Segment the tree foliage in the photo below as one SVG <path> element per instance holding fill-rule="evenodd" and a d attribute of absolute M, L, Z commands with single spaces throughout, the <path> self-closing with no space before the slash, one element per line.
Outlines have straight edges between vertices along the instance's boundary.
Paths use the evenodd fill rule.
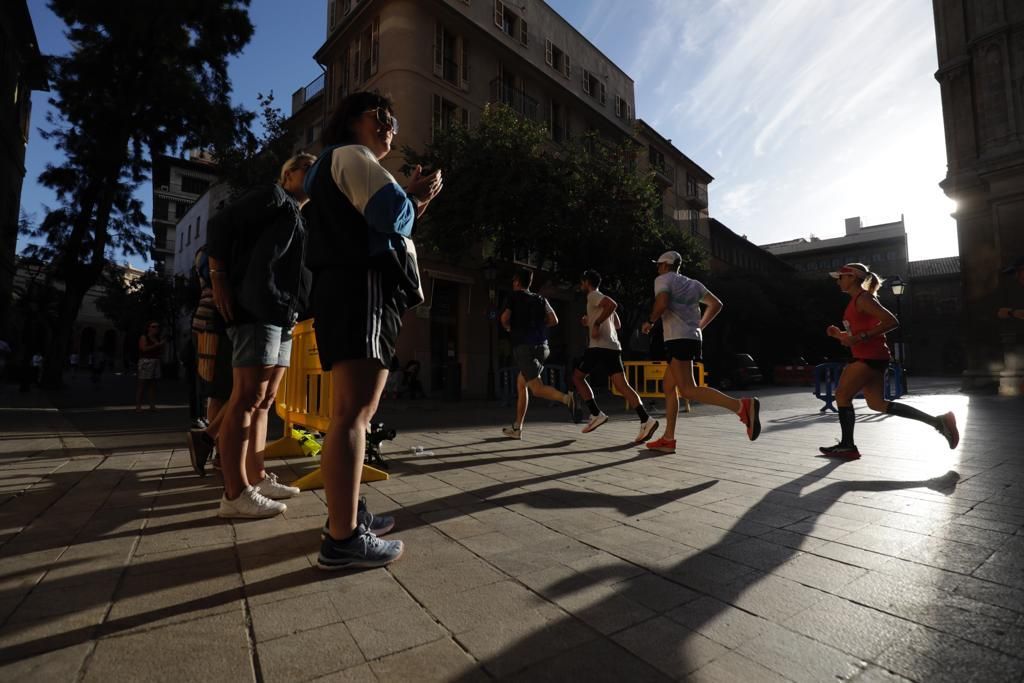
<path fill-rule="evenodd" d="M 287 120 L 280 108 L 274 106 L 274 96 L 272 92 L 266 95 L 257 93 L 260 130 L 258 134 L 252 131 L 247 121 L 239 120 L 239 128 L 234 139 L 223 140 L 213 151 L 221 178 L 236 192 L 245 191 L 256 185 L 271 182 L 277 177 L 280 167 L 291 155 L 295 132 L 288 127 Z"/>
<path fill-rule="evenodd" d="M 101 279 L 103 294 L 96 299 L 97 307 L 132 342 L 144 333 L 148 322 L 155 321 L 160 323 L 172 349 L 176 349 L 178 339 L 173 337 L 183 311 L 191 310 L 198 297 L 198 290 L 191 281 L 179 275 L 172 278 L 166 278 L 153 271 L 148 271 L 134 279 L 127 278 L 123 268 L 111 266 L 105 272 Z"/>
<path fill-rule="evenodd" d="M 608 292 L 616 292 L 622 303 L 635 309 L 651 298 L 652 258 L 671 248 L 682 253 L 689 272 L 703 272 L 705 256 L 692 237 L 665 223 L 655 214 L 659 196 L 651 175 L 636 169 L 637 146 L 630 141 L 610 142 L 592 133 L 562 145 L 552 144 L 545 126 L 527 120 L 503 105 L 487 106 L 478 124 L 472 127 L 453 126 L 435 132 L 433 142 L 422 152 L 403 147 L 407 167 L 421 163 L 428 171 L 439 167 L 445 174 L 445 189 L 432 204 L 418 237 L 426 249 L 454 260 L 461 260 L 482 244 L 492 243 L 495 253 L 507 257 L 514 253 L 536 253 L 539 262 L 555 264 L 555 273 L 564 283 L 575 284 L 583 270 L 593 267 L 604 275 Z"/>
<path fill-rule="evenodd" d="M 58 204 L 30 234 L 43 242 L 27 247 L 25 255 L 53 263 L 54 276 L 65 283 L 51 356 L 65 357 L 73 324 L 86 291 L 97 282 L 115 248 L 127 254 L 143 254 L 149 249 L 150 236 L 142 232 L 147 220 L 133 192 L 148 178 L 151 158 L 170 150 L 231 145 L 253 116 L 231 106 L 227 58 L 241 51 L 253 33 L 247 9 L 250 0 L 182 0 L 175 2 L 114 3 L 97 0 L 50 0 L 49 8 L 65 22 L 72 53 L 52 59 L 51 102 L 56 112 L 44 133 L 65 156 L 60 165 L 48 165 L 38 180 L 57 194 Z M 46 380 L 51 384 L 60 384 L 60 368 L 56 364 Z"/>

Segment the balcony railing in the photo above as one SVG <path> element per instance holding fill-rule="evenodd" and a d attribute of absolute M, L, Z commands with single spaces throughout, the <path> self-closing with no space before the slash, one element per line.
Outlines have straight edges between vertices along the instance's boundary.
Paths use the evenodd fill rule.
<path fill-rule="evenodd" d="M 321 74 L 306 86 L 297 90 L 292 97 L 292 113 L 293 115 L 310 101 L 323 93 L 325 85 L 325 75 Z"/>
<path fill-rule="evenodd" d="M 688 187 L 685 196 L 686 200 L 697 204 L 704 208 L 708 206 L 707 186 L 702 184 L 698 184 L 695 189 Z"/>
<path fill-rule="evenodd" d="M 496 78 L 490 82 L 490 102 L 505 104 L 514 111 L 528 119 L 540 122 L 538 102 L 523 91 L 514 87 L 507 82 Z"/>

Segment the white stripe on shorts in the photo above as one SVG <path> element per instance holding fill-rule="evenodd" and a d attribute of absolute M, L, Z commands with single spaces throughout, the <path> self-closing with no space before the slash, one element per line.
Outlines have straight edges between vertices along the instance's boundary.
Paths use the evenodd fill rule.
<path fill-rule="evenodd" d="M 366 350 L 368 358 L 381 358 L 380 339 L 382 324 L 383 295 L 381 289 L 380 274 L 370 269 L 367 273 L 367 346 Z"/>

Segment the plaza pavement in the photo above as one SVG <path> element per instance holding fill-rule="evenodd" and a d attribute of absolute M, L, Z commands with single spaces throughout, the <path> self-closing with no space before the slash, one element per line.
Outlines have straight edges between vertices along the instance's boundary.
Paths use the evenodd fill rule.
<path fill-rule="evenodd" d="M 864 458 L 847 464 L 815 457 L 817 446 L 833 443 L 839 429 L 834 415 L 821 416 L 806 389 L 764 391 L 762 438 L 749 444 L 736 417 L 703 405 L 681 419 L 677 454 L 654 454 L 630 445 L 637 422 L 617 404 L 613 420 L 589 436 L 562 419 L 564 411 L 536 405 L 521 442 L 500 438 L 510 411 L 480 404 L 394 403 L 382 411 L 400 438 L 385 444 L 392 479 L 362 487 L 373 511 L 395 514 L 406 554 L 388 569 L 325 574 L 314 567 L 325 510 L 322 492 L 307 492 L 288 502 L 288 513 L 272 520 L 227 522 L 217 519 L 218 478 L 193 476 L 181 433 L 186 411 L 177 404 L 139 415 L 127 405 L 128 383 L 83 387 L 59 394 L 18 394 L 11 386 L 0 387 L 0 681 L 472 681 L 492 679 L 582 681 L 1020 681 L 1024 675 L 1024 419 L 1022 400 L 962 396 L 940 383 L 919 382 L 908 402 L 931 412 L 955 409 L 962 427 L 962 445 L 951 453 L 937 434 L 917 423 L 861 413 L 856 433 Z M 270 461 L 285 481 L 311 469 L 311 460 Z"/>

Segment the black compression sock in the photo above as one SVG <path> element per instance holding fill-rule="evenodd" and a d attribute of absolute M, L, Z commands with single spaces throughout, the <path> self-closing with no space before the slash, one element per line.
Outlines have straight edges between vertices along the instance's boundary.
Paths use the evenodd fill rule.
<path fill-rule="evenodd" d="M 635 408 L 636 412 L 641 422 L 646 423 L 649 419 L 649 414 L 645 409 L 642 403 Z"/>
<path fill-rule="evenodd" d="M 597 405 L 595 399 L 592 398 L 588 400 L 587 399 L 586 404 L 592 416 L 596 416 L 601 412 Z"/>
<path fill-rule="evenodd" d="M 853 436 L 855 419 L 855 414 L 852 406 L 838 407 L 838 412 L 841 429 L 841 444 L 847 446 L 854 446 Z"/>
<path fill-rule="evenodd" d="M 905 404 L 894 402 L 890 402 L 887 410 L 887 414 L 919 421 L 923 422 L 937 429 L 941 426 L 939 417 L 929 415 L 920 410 Z"/>

